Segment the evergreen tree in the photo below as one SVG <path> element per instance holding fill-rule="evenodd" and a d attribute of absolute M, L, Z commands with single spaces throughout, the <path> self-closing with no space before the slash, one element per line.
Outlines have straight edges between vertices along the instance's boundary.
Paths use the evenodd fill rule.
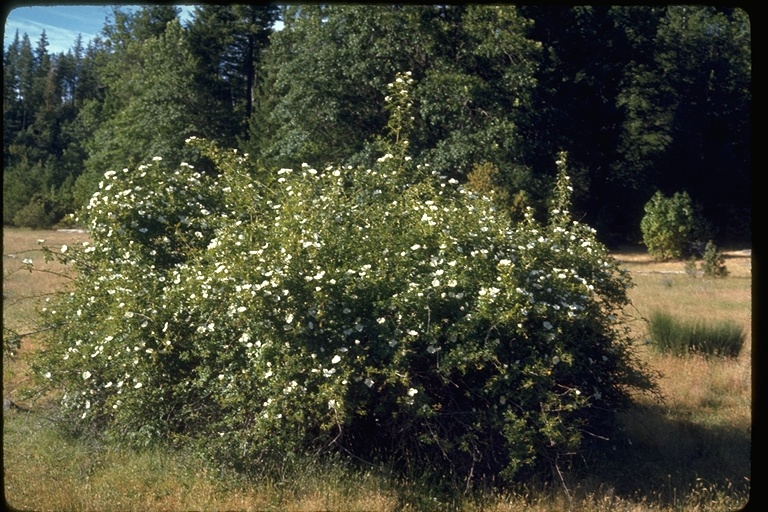
<path fill-rule="evenodd" d="M 409 142 L 415 157 L 428 156 L 438 170 L 456 175 L 468 174 L 474 164 L 489 160 L 506 170 L 516 163 L 520 149 L 515 124 L 530 95 L 537 45 L 525 37 L 528 24 L 512 6 L 336 6 L 310 5 L 287 11 L 284 30 L 275 34 L 265 59 L 267 112 L 261 110 L 262 126 L 274 128 L 264 152 L 268 160 L 280 166 L 295 166 L 304 161 L 358 161 L 370 158 L 374 134 L 382 132 L 387 118 L 384 108 L 386 85 L 400 71 L 411 71 L 416 84 L 413 92 L 414 126 Z"/>
<path fill-rule="evenodd" d="M 84 178 L 94 184 L 104 172 L 141 163 L 157 156 L 176 160 L 193 159 L 194 155 L 184 144 L 185 139 L 193 135 L 216 137 L 215 127 L 206 125 L 207 102 L 204 98 L 204 91 L 197 88 L 191 79 L 197 68 L 197 64 L 188 47 L 183 29 L 177 21 L 170 23 L 163 35 L 131 43 L 124 58 L 138 63 L 109 82 L 110 89 L 105 102 L 116 101 L 114 111 L 93 112 L 105 116 L 94 132 L 88 145 L 89 157 L 87 162 L 88 176 Z"/>
<path fill-rule="evenodd" d="M 18 31 L 16 31 L 15 37 L 3 54 L 3 167 L 7 168 L 10 164 L 9 146 L 14 137 L 22 128 L 23 118 L 21 105 L 20 72 L 21 43 Z"/>
<path fill-rule="evenodd" d="M 19 54 L 17 70 L 18 76 L 18 90 L 17 99 L 20 106 L 21 116 L 20 130 L 25 130 L 32 121 L 34 116 L 33 104 L 34 92 L 35 62 L 30 40 L 26 33 L 22 38 Z"/>
<path fill-rule="evenodd" d="M 270 4 L 260 5 L 209 5 L 197 6 L 188 30 L 191 52 L 199 58 L 200 68 L 196 78 L 199 87 L 205 89 L 212 102 L 207 114 L 209 124 L 217 126 L 219 134 L 215 139 L 232 146 L 239 139 L 248 138 L 248 123 L 252 113 L 255 93 L 259 79 L 256 73 L 262 52 L 267 45 L 274 24 L 278 17 L 278 7 Z"/>
<path fill-rule="evenodd" d="M 751 219 L 751 38 L 748 14 L 744 10 L 703 6 L 592 6 L 386 5 L 375 6 L 296 4 L 279 8 L 273 5 L 199 5 L 187 30 L 178 25 L 178 6 L 148 5 L 137 9 L 115 8 L 101 35 L 84 47 L 80 36 L 66 53 L 50 54 L 46 32 L 34 43 L 18 32 L 3 53 L 4 221 L 9 224 L 34 196 L 40 199 L 28 211 L 61 211 L 73 195 L 80 206 L 91 195 L 104 171 L 159 155 L 181 155 L 181 140 L 193 134 L 248 151 L 270 166 L 295 167 L 305 161 L 362 164 L 374 160 L 388 117 L 384 104 L 389 84 L 399 72 L 412 71 L 410 151 L 415 158 L 428 158 L 437 171 L 462 179 L 474 169 L 485 169 L 494 182 L 486 184 L 509 199 L 523 197 L 544 206 L 544 186 L 556 175 L 551 156 L 564 149 L 569 153 L 575 215 L 596 227 L 604 241 L 638 241 L 643 205 L 654 191 L 687 190 L 722 237 L 749 239 Z M 274 22 L 282 16 L 285 29 L 272 34 Z M 88 175 L 71 189 L 85 166 Z"/>
<path fill-rule="evenodd" d="M 127 48 L 131 43 L 143 41 L 162 35 L 165 31 L 168 23 L 179 19 L 180 8 L 173 5 L 159 4 L 148 4 L 134 11 L 124 9 L 119 6 L 113 7 L 112 12 L 113 22 L 106 23 L 102 31 L 108 46 L 117 51 Z"/>
<path fill-rule="evenodd" d="M 4 131 L 4 141 L 3 218 L 4 224 L 19 224 L 37 227 L 47 227 L 60 218 L 67 207 L 61 200 L 60 189 L 66 178 L 66 171 L 61 166 L 59 160 L 63 148 L 62 128 L 73 116 L 73 111 L 62 104 L 61 89 L 61 55 L 48 55 L 47 48 L 49 44 L 44 30 L 33 51 L 26 33 L 20 44 L 17 37 L 5 55 L 8 68 L 4 72 L 8 84 L 4 94 L 4 119 L 9 125 Z"/>
<path fill-rule="evenodd" d="M 181 147 L 185 136 L 181 126 L 168 130 L 165 126 L 175 118 L 168 111 L 178 111 L 192 97 L 185 97 L 189 90 L 179 91 L 179 95 L 172 98 L 166 97 L 153 105 L 151 98 L 157 94 L 156 87 L 171 89 L 181 83 L 188 88 L 187 77 L 165 76 L 168 70 L 161 60 L 184 62 L 189 57 L 182 43 L 174 44 L 169 40 L 160 42 L 170 27 L 174 27 L 172 39 L 178 43 L 182 30 L 179 24 L 177 6 L 155 5 L 129 11 L 118 8 L 113 9 L 113 21 L 106 24 L 102 31 L 104 38 L 97 39 L 87 52 L 83 65 L 83 80 L 95 95 L 80 108 L 77 125 L 72 128 L 85 138 L 85 170 L 75 184 L 75 204 L 82 207 L 95 190 L 103 173 L 116 167 L 121 167 L 167 153 L 169 141 L 156 139 L 158 130 L 163 133 L 174 132 L 172 147 Z"/>
<path fill-rule="evenodd" d="M 744 11 L 700 6 L 669 6 L 660 21 L 654 42 L 652 63 L 634 69 L 621 98 L 628 114 L 623 133 L 623 152 L 647 177 L 648 181 L 665 192 L 686 188 L 696 201 L 703 205 L 704 215 L 726 235 L 748 237 L 750 220 L 751 57 L 749 21 Z"/>
<path fill-rule="evenodd" d="M 534 26 L 531 36 L 545 47 L 536 75 L 537 83 L 534 102 L 523 126 L 527 163 L 540 174 L 552 174 L 551 155 L 563 150 L 568 152 L 574 193 L 574 213 L 580 218 L 585 217 L 608 242 L 627 233 L 627 225 L 637 230 L 638 220 L 626 206 L 626 197 L 635 194 L 635 177 L 616 166 L 624 159 L 619 150 L 624 115 L 617 101 L 628 64 L 642 60 L 648 46 L 642 43 L 647 33 L 654 30 L 655 10 L 647 7 L 574 6 L 528 6 L 522 12 L 533 19 Z M 644 195 L 634 201 L 645 200 Z"/>

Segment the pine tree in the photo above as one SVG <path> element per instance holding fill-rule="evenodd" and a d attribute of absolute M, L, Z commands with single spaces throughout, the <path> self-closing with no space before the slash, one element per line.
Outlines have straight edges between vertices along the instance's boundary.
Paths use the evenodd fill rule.
<path fill-rule="evenodd" d="M 305 161 L 364 161 L 371 158 L 374 134 L 382 132 L 387 120 L 385 105 L 386 86 L 399 72 L 411 71 L 416 84 L 413 94 L 414 128 L 409 142 L 414 157 L 429 157 L 437 170 L 457 176 L 469 173 L 474 164 L 487 160 L 505 170 L 517 160 L 520 150 L 515 126 L 530 97 L 537 45 L 525 36 L 530 24 L 511 6 L 364 6 L 314 5 L 288 10 L 284 29 L 275 35 L 265 57 L 267 111 L 261 111 L 264 126 L 275 128 L 263 153 L 276 165 L 293 166 Z"/>
<path fill-rule="evenodd" d="M 257 74 L 262 52 L 267 45 L 279 12 L 278 6 L 257 4 L 253 5 L 203 5 L 195 7 L 194 16 L 188 30 L 191 51 L 199 60 L 200 68 L 195 78 L 200 88 L 205 89 L 211 99 L 207 115 L 209 124 L 217 127 L 218 135 L 215 139 L 231 146 L 248 138 L 248 124 L 253 111 L 254 99 L 259 80 Z"/>

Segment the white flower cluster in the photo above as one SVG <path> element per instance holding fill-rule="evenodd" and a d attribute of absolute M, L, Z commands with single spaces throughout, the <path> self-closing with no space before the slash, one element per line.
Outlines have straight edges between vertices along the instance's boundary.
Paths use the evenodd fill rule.
<path fill-rule="evenodd" d="M 601 305 L 593 300 L 614 267 L 597 257 L 588 265 L 577 265 L 581 253 L 600 253 L 586 227 L 561 225 L 548 230 L 534 224 L 514 227 L 494 209 L 493 202 L 395 153 L 386 153 L 369 169 L 332 165 L 320 171 L 305 163 L 300 169 L 281 169 L 265 177 L 226 167 L 214 181 L 187 164 L 169 172 L 160 158 L 134 171 L 108 172 L 88 206 L 91 241 L 80 248 L 62 246 L 61 252 L 81 258 L 84 286 L 71 298 L 73 311 L 86 334 L 61 351 L 61 362 L 76 370 L 78 394 L 68 393 L 68 403 L 82 413 L 92 414 L 100 400 L 116 415 L 133 407 L 151 393 L 162 395 L 158 382 L 174 385 L 204 401 L 254 407 L 254 422 L 290 421 L 298 408 L 314 405 L 338 422 L 350 410 L 348 396 L 376 398 L 381 393 L 397 393 L 397 402 L 418 410 L 436 405 L 426 379 L 410 371 L 414 365 L 434 371 L 477 363 L 504 369 L 523 364 L 503 346 L 515 340 L 541 344 L 542 357 L 553 369 L 573 364 L 567 351 L 554 347 L 570 322 L 599 314 Z M 398 76 L 390 94 L 400 94 L 408 79 Z M 514 402 L 501 396 L 501 409 L 512 408 Z"/>

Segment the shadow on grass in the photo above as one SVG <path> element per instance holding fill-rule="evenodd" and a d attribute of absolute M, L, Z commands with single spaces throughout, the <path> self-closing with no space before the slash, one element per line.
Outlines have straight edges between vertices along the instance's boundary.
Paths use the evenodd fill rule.
<path fill-rule="evenodd" d="M 725 510 L 729 503 L 747 502 L 750 491 L 750 466 L 751 434 L 749 429 L 702 425 L 670 418 L 664 406 L 638 406 L 623 416 L 624 438 L 615 448 L 608 442 L 591 451 L 585 471 L 568 475 L 565 480 L 576 503 L 609 503 L 614 497 L 618 508 L 644 503 L 654 510 Z M 141 457 L 90 441 L 63 435 L 37 413 L 6 412 L 7 432 L 13 447 L 11 465 L 26 478 L 33 472 L 38 479 L 62 482 L 78 481 L 78 475 L 99 473 L 100 478 L 119 478 L 131 485 L 147 485 L 155 492 L 155 480 L 175 493 L 180 487 L 201 485 L 194 471 L 178 469 L 178 459 L 163 455 L 154 465 L 152 455 Z M 386 510 L 479 510 L 493 507 L 496 494 L 465 496 L 461 489 L 438 483 L 426 475 L 414 474 L 403 480 L 375 470 L 355 471 L 354 466 L 338 461 L 328 465 L 311 463 L 284 482 L 286 488 L 276 494 L 268 489 L 258 496 L 279 508 L 284 499 L 301 499 L 309 491 L 336 496 L 349 495 L 351 499 L 363 499 L 367 493 L 387 502 Z M 228 480 L 218 484 L 240 493 L 239 480 Z M 180 483 L 161 475 L 178 471 L 185 475 Z M 127 464 L 132 468 L 143 466 L 140 476 L 134 471 L 130 472 L 117 464 Z M 545 488 L 558 495 L 559 484 L 554 482 Z M 598 510 L 613 510 L 613 505 L 605 504 Z M 64 499 L 63 493 L 46 499 Z M 561 510 L 554 505 L 546 510 Z"/>
<path fill-rule="evenodd" d="M 698 494 L 704 501 L 714 496 L 729 496 L 746 501 L 750 495 L 751 477 L 751 426 L 745 427 L 700 424 L 688 420 L 671 418 L 664 405 L 641 405 L 624 414 L 621 418 L 625 437 L 621 443 L 605 446 L 592 453 L 588 462 L 588 477 L 594 486 L 610 490 L 617 497 L 663 504 L 670 507 L 679 506 L 682 500 Z"/>

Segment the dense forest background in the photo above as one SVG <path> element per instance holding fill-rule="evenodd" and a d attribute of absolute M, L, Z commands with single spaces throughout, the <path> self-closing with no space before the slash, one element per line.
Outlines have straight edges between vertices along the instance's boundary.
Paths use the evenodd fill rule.
<path fill-rule="evenodd" d="M 574 217 L 595 227 L 605 244 L 639 241 L 644 206 L 657 190 L 669 195 L 685 190 L 699 207 L 720 245 L 751 240 L 751 37 L 749 16 L 744 10 L 706 6 L 606 6 L 592 7 L 455 5 L 353 6 L 331 5 L 201 5 L 183 26 L 177 6 L 152 4 L 131 12 L 116 7 L 99 37 L 85 45 L 79 37 L 67 53 L 49 54 L 45 32 L 36 43 L 19 33 L 3 53 L 3 225 L 51 228 L 88 202 L 104 172 L 137 166 L 157 156 L 206 169 L 207 161 L 184 142 L 192 135 L 250 154 L 262 168 L 276 169 L 309 163 L 319 169 L 330 163 L 366 164 L 376 158 L 389 117 L 386 106 L 387 85 L 398 72 L 411 71 L 414 83 L 409 145 L 412 154 L 447 175 L 493 191 L 512 213 L 527 205 L 545 211 L 558 151 L 567 151 L 574 190 Z"/>

